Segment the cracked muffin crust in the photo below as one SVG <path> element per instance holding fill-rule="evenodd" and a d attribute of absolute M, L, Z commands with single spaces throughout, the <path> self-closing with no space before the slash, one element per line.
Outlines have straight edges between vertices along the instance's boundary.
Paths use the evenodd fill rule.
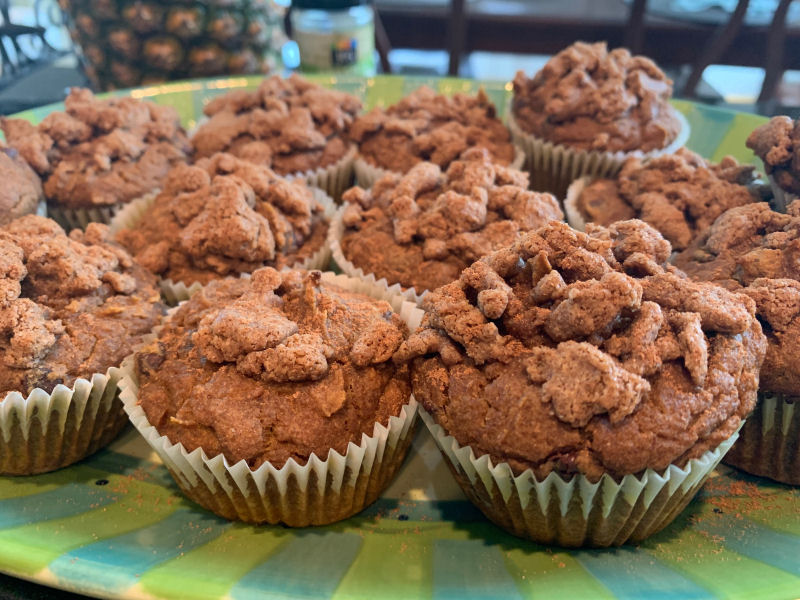
<path fill-rule="evenodd" d="M 224 153 L 197 161 L 193 166 L 181 165 L 170 171 L 162 191 L 143 215 L 135 227 L 118 231 L 116 238 L 144 267 L 163 278 L 177 282 L 205 284 L 214 279 L 251 272 L 264 266 L 289 267 L 314 254 L 325 242 L 328 226 L 323 207 L 304 182 L 284 180 L 270 169 Z"/>
<path fill-rule="evenodd" d="M 212 99 L 203 110 L 210 119 L 198 128 L 191 140 L 197 157 L 208 157 L 218 152 L 227 152 L 260 165 L 268 166 L 281 175 L 303 172 L 334 164 L 345 156 L 352 145 L 347 135 L 356 114 L 361 110 L 361 102 L 354 96 L 335 90 L 323 88 L 296 75 L 286 78 L 273 76 L 263 81 L 256 91 L 236 90 Z"/>
<path fill-rule="evenodd" d="M 187 160 L 190 153 L 189 143 L 180 125 L 177 113 L 173 108 L 131 98 L 96 99 L 89 89 L 72 88 L 64 103 L 66 111 L 50 113 L 38 126 L 25 120 L 3 118 L 0 123 L 8 141 L 43 179 L 46 199 L 64 208 L 86 208 L 107 206 L 128 202 L 159 187 L 170 168 Z"/>
<path fill-rule="evenodd" d="M 133 261 L 123 249 L 107 241 L 108 227 L 91 223 L 85 232 L 75 230 L 68 237 L 54 221 L 29 214 L 0 228 L 0 390 L 0 399 L 9 391 L 18 391 L 25 395 L 38 386 L 49 393 L 59 383 L 71 387 L 77 377 L 90 378 L 93 373 L 104 373 L 109 367 L 118 365 L 159 321 L 163 311 L 154 277 Z"/>
<path fill-rule="evenodd" d="M 553 57 L 533 78 L 528 78 L 521 70 L 515 77 L 512 104 L 513 117 L 523 131 L 556 144 L 562 144 L 578 150 L 609 152 L 651 151 L 666 148 L 677 136 L 682 126 L 669 102 L 672 91 L 672 82 L 648 57 L 632 56 L 628 50 L 620 48 L 608 52 L 605 42 L 591 44 L 576 42 Z"/>
<path fill-rule="evenodd" d="M 41 181 L 37 175 L 15 149 L 7 147 L 0 142 L 0 181 L 4 182 L 0 193 L 0 226 L 5 225 L 19 217 L 36 212 L 39 202 L 44 199 Z"/>
<path fill-rule="evenodd" d="M 677 251 L 685 249 L 695 237 L 706 232 L 718 216 L 730 208 L 758 201 L 747 186 L 755 181 L 754 166 L 741 165 L 732 157 L 725 157 L 719 164 L 713 164 L 683 147 L 675 153 L 656 157 L 644 162 L 637 158 L 628 158 L 616 178 L 595 180 L 587 185 L 576 199 L 575 206 L 584 221 L 606 226 L 616 221 L 637 218 L 645 221 L 661 233 Z"/>
<path fill-rule="evenodd" d="M 753 299 L 756 304 L 756 313 L 769 342 L 766 359 L 760 373 L 760 390 L 794 396 L 800 394 L 800 268 L 800 201 L 795 201 L 788 208 L 788 214 L 773 212 L 767 203 L 753 204 L 729 210 L 717 219 L 709 231 L 685 251 L 676 257 L 675 263 L 690 276 L 699 280 L 715 282 L 731 290 L 740 291 Z"/>
<path fill-rule="evenodd" d="M 448 433 L 480 455 L 489 454 L 495 464 L 506 461 L 516 475 L 531 468 L 539 481 L 553 471 L 567 478 L 579 472 L 595 482 L 605 473 L 617 479 L 649 469 L 662 470 L 672 463 L 680 466 L 714 448 L 733 434 L 755 405 L 759 369 L 767 347 L 750 298 L 708 283 L 693 282 L 665 264 L 671 252 L 670 244 L 646 223 L 630 219 L 605 228 L 592 225 L 588 234 L 577 232 L 565 224 L 553 222 L 472 264 L 457 280 L 432 292 L 426 299 L 428 311 L 422 326 L 398 350 L 395 361 L 412 363 L 412 389 L 416 397 Z"/>
<path fill-rule="evenodd" d="M 458 160 L 452 162 L 444 174 L 435 163 L 418 163 L 406 175 L 392 174 L 384 176 L 368 191 L 358 187 L 349 189 L 344 195 L 342 250 L 345 258 L 365 272 L 418 291 L 431 290 L 454 280 L 463 269 L 483 255 L 512 243 L 520 233 L 537 228 L 551 220 L 563 220 L 563 214 L 553 195 L 529 191 L 527 174 L 492 162 L 488 152 L 483 149 L 470 149 Z"/>
<path fill-rule="evenodd" d="M 387 109 L 377 108 L 357 118 L 351 130 L 351 136 L 359 145 L 359 155 L 371 165 L 399 173 L 406 173 L 421 162 L 432 162 L 444 170 L 468 149 L 477 147 L 486 149 L 495 163 L 508 165 L 514 160 L 514 149 L 509 131 L 496 115 L 496 109 L 482 88 L 475 97 L 460 93 L 450 96 L 438 94 L 424 85 Z"/>
<path fill-rule="evenodd" d="M 765 169 L 767 175 L 771 176 L 776 185 L 785 191 L 795 195 L 800 195 L 800 138 L 800 122 L 795 122 L 788 116 L 775 116 L 767 123 L 758 127 L 751 133 L 746 141 L 746 146 L 752 150 L 763 161 Z"/>
<path fill-rule="evenodd" d="M 409 400 L 408 366 L 393 364 L 390 357 L 407 337 L 407 327 L 389 304 L 321 282 L 320 271 L 284 271 L 266 268 L 255 271 L 250 279 L 229 279 L 212 282 L 175 310 L 153 342 L 136 355 L 135 366 L 139 381 L 139 401 L 151 424 L 174 443 L 181 442 L 188 452 L 201 446 L 209 457 L 223 454 L 232 465 L 242 459 L 253 469 L 267 461 L 279 469 L 290 457 L 304 465 L 313 453 L 324 460 L 331 448 L 343 454 L 349 442 L 359 443 L 362 433 L 371 434 L 376 421 L 385 425 Z"/>

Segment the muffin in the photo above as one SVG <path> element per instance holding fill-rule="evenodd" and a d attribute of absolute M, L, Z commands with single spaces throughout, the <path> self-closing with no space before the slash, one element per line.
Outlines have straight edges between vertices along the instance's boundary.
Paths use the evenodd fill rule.
<path fill-rule="evenodd" d="M 286 79 L 276 76 L 265 79 L 255 91 L 235 90 L 213 99 L 203 109 L 209 119 L 198 127 L 191 140 L 197 157 L 208 157 L 218 152 L 226 152 L 261 165 L 270 167 L 280 175 L 298 177 L 325 190 L 336 199 L 352 180 L 352 160 L 355 150 L 349 138 L 349 131 L 356 114 L 361 110 L 361 102 L 356 97 L 342 92 L 321 87 L 296 75 Z"/>
<path fill-rule="evenodd" d="M 531 173 L 533 189 L 553 192 L 561 198 L 571 181 L 585 175 L 597 177 L 614 176 L 628 156 L 648 156 L 676 151 L 688 138 L 688 123 L 669 103 L 673 84 L 651 59 L 641 56 L 632 56 L 628 50 L 621 48 L 608 52 L 605 42 L 591 44 L 577 42 L 555 55 L 532 79 L 520 71 L 514 79 L 509 124 L 516 143 L 524 148 Z"/>
<path fill-rule="evenodd" d="M 386 173 L 406 174 L 416 165 L 423 162 L 433 163 L 445 170 L 469 148 L 485 148 L 494 163 L 521 168 L 524 154 L 515 151 L 508 128 L 497 118 L 496 109 L 482 88 L 475 97 L 460 93 L 450 96 L 437 94 L 427 86 L 422 86 L 395 104 L 385 109 L 378 107 L 356 119 L 351 130 L 351 136 L 359 144 L 355 168 L 359 186 L 368 188 Z"/>
<path fill-rule="evenodd" d="M 568 221 L 575 229 L 584 230 L 585 224 L 591 222 L 605 226 L 618 221 L 636 218 L 645 221 L 660 232 L 671 244 L 675 251 L 686 249 L 695 237 L 706 232 L 717 217 L 730 208 L 758 201 L 761 197 L 749 190 L 755 181 L 754 166 L 740 165 L 733 157 L 726 157 L 718 164 L 713 164 L 683 147 L 675 153 L 659 156 L 644 162 L 638 158 L 629 158 L 615 177 L 594 180 L 580 179 L 570 186 L 564 205 Z"/>
<path fill-rule="evenodd" d="M 376 499 L 401 464 L 409 445 L 417 406 L 411 397 L 407 366 L 392 363 L 392 355 L 421 317 L 421 310 L 393 298 L 403 317 L 373 288 L 357 280 L 316 271 L 279 271 L 264 267 L 248 278 L 215 280 L 173 311 L 156 337 L 127 363 L 122 397 L 132 421 L 159 453 L 186 496 L 223 517 L 251 522 L 282 522 L 292 526 L 320 525 L 348 518 Z"/>
<path fill-rule="evenodd" d="M 553 219 L 563 220 L 563 214 L 554 196 L 527 191 L 527 174 L 492 162 L 486 149 L 469 149 L 443 173 L 438 165 L 429 162 L 419 163 L 404 175 L 386 174 L 368 191 L 358 187 L 348 190 L 343 197 L 344 204 L 331 227 L 329 241 L 336 263 L 351 276 L 380 280 L 387 286 L 399 285 L 410 299 L 418 300 L 422 294 L 454 280 L 464 268 L 483 255 L 512 243 L 521 232 L 535 229 Z"/>
<path fill-rule="evenodd" d="M 725 459 L 727 463 L 754 474 L 800 486 L 800 411 L 795 408 L 800 399 L 800 199 L 789 205 L 787 214 L 772 211 L 766 203 L 753 204 L 729 210 L 719 217 L 707 233 L 676 258 L 676 263 L 692 277 L 700 280 L 717 282 L 729 289 L 746 294 L 756 302 L 756 313 L 768 340 L 766 358 L 760 373 L 759 399 L 756 411 L 743 428 L 739 440 Z"/>
<path fill-rule="evenodd" d="M 767 123 L 758 127 L 751 133 L 746 141 L 746 146 L 752 150 L 764 163 L 765 171 L 769 179 L 778 204 L 783 209 L 800 195 L 800 154 L 798 150 L 800 146 L 800 125 L 787 116 L 775 116 Z"/>
<path fill-rule="evenodd" d="M 270 169 L 225 153 L 198 160 L 193 166 L 179 165 L 167 175 L 162 193 L 139 200 L 117 216 L 112 225 L 117 241 L 130 251 L 143 266 L 162 279 L 162 290 L 171 304 L 186 298 L 188 292 L 215 279 L 247 273 L 265 266 L 280 268 L 296 265 L 313 268 L 325 267 L 330 256 L 326 243 L 329 219 L 334 209 L 333 203 L 322 191 L 309 187 L 302 181 L 290 181 L 280 177 Z"/>
<path fill-rule="evenodd" d="M 17 151 L 0 143 L 0 179 L 5 183 L 0 193 L 0 226 L 6 225 L 15 219 L 24 215 L 36 213 L 40 208 L 44 208 L 44 198 L 41 180 Z"/>
<path fill-rule="evenodd" d="M 15 149 L 42 178 L 50 215 L 66 229 L 77 227 L 83 228 L 91 221 L 109 222 L 119 208 L 134 199 L 159 188 L 170 168 L 189 159 L 190 148 L 174 108 L 126 97 L 98 99 L 87 89 L 72 88 L 65 102 L 65 112 L 52 112 L 36 127 L 26 120 L 3 118 L 0 122 L 9 145 Z"/>
<path fill-rule="evenodd" d="M 671 252 L 670 244 L 644 222 L 629 219 L 606 228 L 590 225 L 588 236 L 556 221 L 525 235 L 509 247 L 490 254 L 465 269 L 458 280 L 429 294 L 423 324 L 401 347 L 394 360 L 411 363 L 412 392 L 431 417 L 423 415 L 466 495 L 495 523 L 514 534 L 545 544 L 606 546 L 641 540 L 664 527 L 683 509 L 732 442 L 744 418 L 753 410 L 766 343 L 751 299 L 709 283 L 693 282 L 664 264 Z"/>
<path fill-rule="evenodd" d="M 54 221 L 30 214 L 0 228 L 0 396 L 4 405 L 0 418 L 0 473 L 19 475 L 46 472 L 66 466 L 96 451 L 114 438 L 126 421 L 115 391 L 118 375 L 116 367 L 159 321 L 163 311 L 154 277 L 133 261 L 123 249 L 107 241 L 107 226 L 91 223 L 84 232 L 75 230 L 69 237 Z"/>

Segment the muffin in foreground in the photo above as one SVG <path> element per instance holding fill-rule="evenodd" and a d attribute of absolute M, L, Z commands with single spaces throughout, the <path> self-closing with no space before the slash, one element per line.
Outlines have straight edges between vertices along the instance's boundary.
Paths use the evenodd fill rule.
<path fill-rule="evenodd" d="M 740 438 L 725 458 L 725 462 L 754 474 L 800 486 L 800 410 L 796 407 L 800 401 L 800 201 L 796 200 L 787 208 L 788 214 L 775 212 L 764 202 L 730 210 L 717 219 L 706 235 L 699 239 L 687 250 L 676 257 L 676 263 L 692 277 L 701 280 L 717 282 L 729 289 L 742 292 L 756 302 L 756 313 L 768 340 L 766 358 L 761 369 L 758 402 L 755 412 L 742 429 Z"/>
<path fill-rule="evenodd" d="M 586 175 L 601 177 L 614 175 L 629 155 L 646 156 L 675 151 L 688 139 L 688 122 L 668 103 L 672 93 L 672 83 L 654 62 L 644 56 L 633 56 L 623 47 L 608 52 L 605 42 L 591 44 L 577 42 L 555 55 L 532 79 L 520 71 L 515 76 L 509 123 L 516 142 L 524 148 L 531 173 L 533 189 L 552 192 L 562 198 L 570 181 Z"/>
<path fill-rule="evenodd" d="M 762 160 L 778 204 L 782 210 L 800 196 L 800 127 L 800 122 L 795 122 L 788 116 L 775 116 L 767 123 L 758 127 L 751 133 L 746 141 L 746 145 Z"/>
<path fill-rule="evenodd" d="M 16 150 L 43 179 L 49 214 L 65 228 L 84 227 L 93 220 L 108 223 L 121 207 L 132 200 L 159 188 L 171 167 L 187 160 L 190 154 L 188 141 L 180 125 L 177 113 L 173 108 L 128 97 L 98 99 L 87 89 L 73 88 L 65 101 L 65 112 L 52 112 L 36 127 L 26 120 L 3 118 L 0 122 L 9 145 Z"/>
<path fill-rule="evenodd" d="M 437 94 L 427 86 L 423 86 L 386 109 L 378 107 L 356 119 L 351 130 L 351 136 L 358 144 L 358 157 L 356 161 L 356 173 L 359 185 L 367 189 L 378 179 L 387 173 L 406 174 L 416 165 L 423 162 L 435 163 L 444 171 L 469 148 L 484 148 L 494 163 L 510 166 L 516 157 L 509 130 L 497 117 L 496 109 L 482 88 L 475 97 L 460 93 L 452 96 Z M 513 166 L 520 168 L 521 162 Z"/>
<path fill-rule="evenodd" d="M 41 180 L 17 151 L 0 143 L 0 181 L 4 182 L 0 193 L 0 226 L 6 225 L 15 219 L 28 214 L 35 214 L 44 200 Z"/>
<path fill-rule="evenodd" d="M 394 365 L 392 355 L 421 317 L 421 312 L 406 302 L 400 317 L 372 288 L 354 279 L 311 271 L 277 271 L 268 267 L 257 271 L 249 278 L 214 281 L 174 310 L 154 339 L 127 363 L 122 398 L 134 424 L 159 453 L 186 495 L 224 518 L 300 526 L 326 524 L 351 516 L 376 499 L 402 462 L 409 445 L 417 406 L 411 397 L 407 365 Z"/>
<path fill-rule="evenodd" d="M 170 301 L 185 299 L 170 296 L 179 293 L 174 289 L 179 282 L 189 290 L 193 284 L 205 284 L 215 279 L 247 273 L 265 266 L 280 268 L 301 265 L 312 268 L 321 268 L 327 263 L 329 255 L 325 241 L 334 204 L 324 193 L 308 186 L 301 180 L 290 181 L 280 177 L 270 169 L 224 153 L 197 161 L 193 166 L 181 165 L 171 171 L 165 181 L 164 190 L 156 196 L 139 200 L 117 216 L 112 225 L 117 241 L 130 251 L 142 265 L 162 279 L 162 288 Z"/>
<path fill-rule="evenodd" d="M 356 97 L 340 91 L 324 88 L 296 75 L 285 79 L 276 75 L 265 79 L 255 91 L 235 90 L 213 99 L 203 109 L 209 120 L 200 124 L 191 141 L 197 157 L 208 157 L 218 152 L 226 152 L 260 165 L 268 166 L 282 176 L 293 175 L 327 191 L 332 197 L 337 198 L 349 183 L 352 176 L 352 158 L 356 149 L 349 138 L 349 131 L 356 114 L 361 110 L 361 102 Z"/>
<path fill-rule="evenodd" d="M 684 508 L 733 441 L 744 419 L 753 409 L 766 342 L 750 299 L 712 284 L 692 282 L 664 264 L 670 254 L 670 244 L 645 223 L 631 219 L 605 228 L 592 226 L 588 235 L 556 222 L 522 236 L 517 242 L 474 263 L 454 282 L 432 292 L 425 300 L 427 311 L 422 327 L 402 345 L 394 360 L 411 362 L 413 394 L 433 419 L 425 417 L 456 478 L 470 499 L 494 522 L 512 533 L 546 544 L 606 546 L 641 540 L 663 528 Z"/>
<path fill-rule="evenodd" d="M 347 274 L 385 280 L 388 287 L 397 284 L 417 296 L 455 280 L 463 269 L 483 255 L 511 244 L 520 233 L 538 228 L 551 220 L 563 220 L 563 214 L 553 195 L 528 191 L 526 173 L 494 163 L 485 149 L 470 149 L 444 172 L 437 165 L 429 162 L 416 164 L 406 175 L 387 174 L 368 191 L 359 187 L 348 190 L 343 197 L 344 206 L 331 228 L 330 243 L 335 261 Z"/>
<path fill-rule="evenodd" d="M 661 155 L 644 162 L 638 158 L 629 158 L 615 177 L 597 179 L 590 182 L 582 178 L 571 185 L 564 203 L 568 221 L 574 228 L 583 231 L 587 222 L 607 226 L 617 221 L 638 218 L 648 223 L 662 234 L 676 251 L 684 250 L 699 235 L 705 233 L 717 217 L 730 208 L 758 201 L 761 197 L 749 190 L 755 181 L 754 166 L 741 165 L 732 157 L 725 157 L 719 164 L 713 164 L 683 147 L 673 154 Z"/>
<path fill-rule="evenodd" d="M 163 310 L 153 276 L 136 264 L 124 250 L 107 241 L 107 226 L 92 223 L 85 232 L 76 231 L 68 237 L 54 221 L 30 214 L 0 228 L 0 395 L 4 408 L 0 422 L 0 473 L 20 475 L 50 471 L 78 461 L 111 441 L 125 424 L 125 416 L 116 394 L 117 366 L 160 320 Z"/>

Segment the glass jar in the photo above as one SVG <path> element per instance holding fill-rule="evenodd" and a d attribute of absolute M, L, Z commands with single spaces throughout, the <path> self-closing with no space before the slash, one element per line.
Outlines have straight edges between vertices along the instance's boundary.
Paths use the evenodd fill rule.
<path fill-rule="evenodd" d="M 375 75 L 374 42 L 374 16 L 373 7 L 364 0 L 293 0 L 291 15 L 292 36 L 299 48 L 300 60 L 300 69 L 305 72 L 332 71 L 350 73 L 365 76 Z"/>

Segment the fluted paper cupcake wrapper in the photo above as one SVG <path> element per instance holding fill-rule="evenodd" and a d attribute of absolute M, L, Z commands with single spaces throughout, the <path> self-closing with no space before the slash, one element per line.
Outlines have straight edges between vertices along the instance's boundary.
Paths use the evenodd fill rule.
<path fill-rule="evenodd" d="M 540 483 L 529 469 L 520 475 L 514 475 L 508 463 L 493 464 L 488 454 L 477 458 L 472 447 L 461 445 L 444 431 L 421 406 L 420 416 L 432 434 L 455 478 L 469 499 L 494 523 L 512 534 L 544 544 L 555 544 L 568 547 L 591 546 L 603 547 L 641 541 L 665 527 L 684 509 L 737 438 L 738 431 L 716 449 L 690 461 L 683 469 L 672 465 L 660 473 L 648 468 L 641 476 L 627 475 L 618 482 L 606 474 L 595 484 L 582 475 L 575 475 L 568 481 L 552 472 Z"/>
<path fill-rule="evenodd" d="M 92 222 L 97 222 L 105 224 L 110 224 L 116 215 L 132 203 L 119 203 L 111 205 L 86 208 L 67 208 L 51 203 L 47 203 L 47 216 L 55 221 L 67 232 L 73 229 L 84 229 Z"/>
<path fill-rule="evenodd" d="M 79 378 L 71 388 L 58 384 L 50 394 L 38 387 L 25 397 L 20 392 L 8 392 L 0 405 L 0 475 L 29 475 L 51 471 L 67 466 L 88 456 L 111 442 L 126 425 L 127 419 L 117 395 L 117 384 L 120 377 L 120 370 L 113 366 L 104 374 L 93 374 L 90 380 Z"/>
<path fill-rule="evenodd" d="M 303 172 L 293 173 L 285 176 L 288 180 L 302 179 L 311 186 L 324 190 L 336 203 L 340 203 L 343 192 L 351 186 L 353 182 L 354 163 L 357 151 L 354 145 L 339 161 L 329 166 Z"/>
<path fill-rule="evenodd" d="M 388 174 L 403 175 L 403 173 L 379 167 L 372 164 L 367 161 L 359 155 L 356 155 L 354 166 L 355 176 L 357 185 L 365 189 L 369 189 L 380 178 Z M 514 169 L 519 170 L 523 170 L 525 159 L 525 153 L 520 145 L 514 144 L 514 158 L 509 166 Z"/>
<path fill-rule="evenodd" d="M 344 256 L 341 243 L 344 232 L 343 216 L 346 206 L 342 206 L 335 213 L 329 228 L 327 242 L 333 260 L 342 271 L 349 276 L 366 282 L 379 288 L 388 293 L 398 295 L 419 306 L 429 290 L 423 290 L 419 292 L 413 287 L 404 289 L 399 283 L 390 284 L 386 278 L 378 278 L 374 273 L 365 273 L 363 269 L 357 267 Z"/>
<path fill-rule="evenodd" d="M 526 168 L 530 171 L 531 190 L 552 192 L 559 198 L 563 198 L 570 183 L 583 176 L 598 177 L 612 177 L 618 173 L 627 158 L 636 157 L 644 159 L 674 152 L 686 144 L 690 134 L 690 125 L 680 111 L 674 109 L 674 113 L 681 124 L 681 128 L 675 140 L 662 149 L 645 152 L 640 151 L 624 152 L 607 152 L 576 150 L 564 145 L 552 143 L 523 131 L 515 120 L 510 101 L 507 110 L 508 125 L 515 143 L 522 147 L 526 156 Z"/>
<path fill-rule="evenodd" d="M 131 355 L 122 365 L 121 398 L 130 419 L 148 443 L 158 454 L 184 493 L 192 500 L 224 518 L 255 523 L 284 523 L 291 526 L 323 525 L 350 517 L 377 499 L 402 464 L 410 445 L 417 416 L 417 403 L 412 396 L 397 416 L 391 417 L 386 426 L 376 422 L 371 435 L 362 434 L 360 445 L 350 442 L 344 455 L 332 449 L 324 459 L 313 455 L 304 466 L 290 459 L 280 469 L 267 462 L 254 470 L 243 461 L 231 465 L 221 454 L 210 459 L 200 447 L 188 453 L 181 443 L 174 444 L 151 425 L 137 400 L 138 385 Z M 365 282 L 332 273 L 323 273 L 323 281 L 380 299 L 387 300 L 413 331 L 419 324 L 424 313 L 413 304 Z"/>
<path fill-rule="evenodd" d="M 42 217 L 48 217 L 47 208 L 47 203 L 43 200 L 37 203 L 37 209 L 35 213 L 35 214 Z"/>
<path fill-rule="evenodd" d="M 134 229 L 158 196 L 154 193 L 135 200 L 121 210 L 111 223 L 110 228 L 112 236 L 124 229 Z M 175 306 L 180 302 L 186 300 L 203 287 L 198 281 L 188 285 L 181 281 L 176 282 L 170 279 L 159 278 L 159 286 L 162 295 L 168 305 Z M 327 238 L 316 251 L 303 260 L 287 268 L 292 268 L 312 270 L 316 269 L 325 270 L 328 266 L 331 256 Z M 315 199 L 324 207 L 324 216 L 329 221 L 329 229 L 333 218 L 337 211 L 337 206 L 328 194 L 320 188 L 310 187 Z"/>
<path fill-rule="evenodd" d="M 568 224 L 573 228 L 581 232 L 585 231 L 586 222 L 578 207 L 578 199 L 587 185 L 591 182 L 591 178 L 587 177 L 582 177 L 572 182 L 569 186 L 563 203 L 564 211 Z"/>
<path fill-rule="evenodd" d="M 774 197 L 774 210 L 785 213 L 789 204 L 798 199 L 797 195 L 784 190 L 775 182 L 774 178 L 771 175 L 767 177 Z"/>
<path fill-rule="evenodd" d="M 787 484 L 800 485 L 800 409 L 797 405 L 800 401 L 800 397 L 787 397 L 783 395 L 759 392 L 758 403 L 754 412 L 749 418 L 741 430 L 739 439 L 725 458 L 725 463 L 752 474 L 769 478 Z"/>

